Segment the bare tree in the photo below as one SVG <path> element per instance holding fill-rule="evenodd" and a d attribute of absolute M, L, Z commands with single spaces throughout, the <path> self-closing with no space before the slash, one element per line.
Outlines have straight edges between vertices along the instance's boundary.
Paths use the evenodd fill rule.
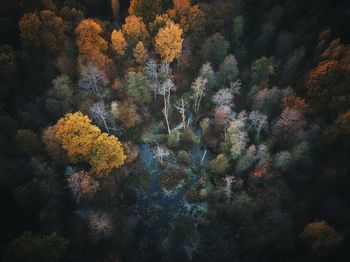
<path fill-rule="evenodd" d="M 259 142 L 259 138 L 260 132 L 262 128 L 267 126 L 268 122 L 267 120 L 267 116 L 265 114 L 261 113 L 258 111 L 252 111 L 249 115 L 248 120 L 249 118 L 250 124 L 250 128 L 252 128 L 256 130 L 257 133 L 256 140 L 257 145 Z"/>
<path fill-rule="evenodd" d="M 159 88 L 159 83 L 160 79 L 159 72 L 159 67 L 155 60 L 152 58 L 151 58 L 147 60 L 147 61 L 144 68 L 144 73 L 149 79 L 151 83 L 151 86 L 155 96 L 156 96 L 157 93 Z"/>
<path fill-rule="evenodd" d="M 162 164 L 164 164 L 164 160 L 170 156 L 170 152 L 166 147 L 162 146 L 159 146 L 157 143 L 157 146 L 155 150 L 154 151 L 154 157 L 152 157 L 156 159 Z"/>
<path fill-rule="evenodd" d="M 81 172 L 76 172 L 68 177 L 68 185 L 71 190 L 73 195 L 76 199 L 78 203 L 80 199 L 82 196 L 91 196 L 98 190 L 99 186 L 99 184 L 88 172 L 84 171 L 79 171 Z"/>
<path fill-rule="evenodd" d="M 188 103 L 188 101 L 182 98 L 181 97 L 181 101 L 175 106 L 179 113 L 181 114 L 182 118 L 183 127 L 185 131 L 188 130 L 189 126 L 189 122 L 186 122 L 186 107 Z"/>
<path fill-rule="evenodd" d="M 97 212 L 93 211 L 89 211 L 91 212 L 88 212 L 88 226 L 90 231 L 89 232 L 90 237 L 93 241 L 97 241 L 109 236 L 112 234 L 113 226 L 112 220 L 110 216 L 106 213 Z"/>
<path fill-rule="evenodd" d="M 88 62 L 86 66 L 84 66 L 79 80 L 78 83 L 79 88 L 86 91 L 91 92 L 95 95 L 101 98 L 105 95 L 105 93 L 103 89 L 108 83 L 109 82 L 107 77 L 105 73 L 99 69 L 96 65 L 91 62 Z"/>
<path fill-rule="evenodd" d="M 106 107 L 103 101 L 99 101 L 101 102 L 94 103 L 90 109 L 92 119 L 98 123 L 99 125 L 103 125 L 107 132 L 110 134 L 111 127 L 109 126 L 111 121 L 112 121 L 112 116 L 110 111 L 106 109 Z"/>
<path fill-rule="evenodd" d="M 162 111 L 166 121 L 168 132 L 169 136 L 171 133 L 171 131 L 169 123 L 170 102 L 171 91 L 177 90 L 174 84 L 171 79 L 167 79 L 160 87 L 158 91 L 159 94 L 163 96 L 164 106 L 163 110 Z"/>
<path fill-rule="evenodd" d="M 228 88 L 224 88 L 217 91 L 212 98 L 213 103 L 218 107 L 223 106 L 233 107 L 233 97 L 232 90 Z"/>
<path fill-rule="evenodd" d="M 196 78 L 196 80 L 192 83 L 191 87 L 194 93 L 193 96 L 195 104 L 194 103 L 195 111 L 198 112 L 199 110 L 199 108 L 201 100 L 205 93 L 206 85 L 208 81 L 207 78 L 204 78 L 200 76 Z"/>

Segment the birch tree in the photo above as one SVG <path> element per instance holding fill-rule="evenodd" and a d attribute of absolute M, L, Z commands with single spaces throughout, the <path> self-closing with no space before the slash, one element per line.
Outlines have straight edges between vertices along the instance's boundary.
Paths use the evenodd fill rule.
<path fill-rule="evenodd" d="M 193 95 L 194 101 L 195 112 L 198 112 L 199 110 L 200 103 L 202 99 L 202 98 L 205 94 L 206 85 L 208 81 L 207 78 L 204 78 L 200 76 L 196 78 L 196 80 L 192 83 L 191 87 L 193 91 Z"/>
<path fill-rule="evenodd" d="M 253 111 L 249 114 L 250 128 L 256 129 L 255 130 L 257 134 L 256 137 L 256 142 L 258 145 L 259 141 L 259 137 L 261 129 L 267 126 L 268 122 L 267 120 L 267 116 L 263 114 L 258 111 Z"/>
<path fill-rule="evenodd" d="M 181 114 L 183 127 L 185 131 L 188 130 L 189 126 L 189 122 L 190 121 L 186 122 L 186 109 L 188 102 L 188 101 L 182 98 L 181 97 L 181 101 L 175 106 L 179 113 Z"/>
<path fill-rule="evenodd" d="M 162 111 L 166 121 L 168 132 L 169 136 L 171 133 L 169 122 L 170 103 L 171 90 L 172 91 L 177 90 L 174 84 L 171 79 L 167 79 L 160 87 L 158 91 L 159 94 L 163 96 L 164 106 L 163 110 Z"/>
<path fill-rule="evenodd" d="M 103 125 L 106 131 L 110 134 L 111 128 L 110 124 L 112 120 L 112 116 L 110 111 L 106 109 L 106 107 L 103 101 L 99 101 L 101 102 L 94 103 L 91 108 L 90 110 L 92 119 L 99 125 Z"/>

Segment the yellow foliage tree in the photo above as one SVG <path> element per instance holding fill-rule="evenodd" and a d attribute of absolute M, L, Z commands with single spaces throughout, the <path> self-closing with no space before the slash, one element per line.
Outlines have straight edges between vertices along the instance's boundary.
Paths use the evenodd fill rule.
<path fill-rule="evenodd" d="M 90 54 L 102 52 L 107 50 L 108 44 L 106 40 L 101 36 L 103 29 L 101 25 L 92 19 L 86 19 L 81 21 L 76 29 L 77 38 L 76 39 L 76 44 L 78 48 L 80 53 L 85 54 Z"/>
<path fill-rule="evenodd" d="M 115 136 L 102 133 L 98 127 L 91 124 L 91 119 L 80 112 L 75 113 L 69 113 L 59 120 L 54 127 L 55 131 L 55 136 L 58 141 L 66 151 L 71 161 L 75 163 L 82 161 L 87 162 L 91 165 L 92 171 L 99 176 L 107 173 L 123 164 L 126 158 L 122 147 L 122 143 Z"/>
<path fill-rule="evenodd" d="M 149 34 L 143 21 L 142 18 L 132 15 L 130 15 L 125 19 L 125 23 L 122 27 L 122 31 L 127 40 L 127 41 L 129 45 L 133 45 L 135 44 L 139 41 L 143 41 L 143 42 L 147 39 Z"/>
<path fill-rule="evenodd" d="M 139 41 L 135 48 L 134 47 L 133 54 L 135 58 L 137 63 L 141 64 L 141 65 L 145 63 L 148 57 L 148 53 L 146 48 L 144 46 L 143 42 Z"/>
<path fill-rule="evenodd" d="M 64 149 L 66 150 L 71 161 L 75 162 L 87 160 L 87 157 L 92 149 L 93 142 L 97 137 L 101 135 L 101 130 L 97 127 L 91 124 L 91 121 L 88 116 L 83 115 L 81 112 L 73 113 L 69 113 L 59 120 L 55 126 L 55 133 L 56 137 Z"/>
<path fill-rule="evenodd" d="M 124 55 L 126 47 L 127 47 L 127 43 L 122 32 L 119 30 L 113 30 L 111 37 L 111 41 L 113 50 L 119 55 Z"/>
<path fill-rule="evenodd" d="M 176 58 L 178 57 L 181 52 L 182 48 L 183 39 L 182 38 L 183 31 L 180 27 L 180 26 L 169 21 L 165 27 L 160 29 L 155 39 L 155 50 L 161 57 L 164 62 L 171 62 Z"/>
<path fill-rule="evenodd" d="M 92 168 L 92 171 L 99 175 L 102 175 L 110 172 L 112 169 L 117 168 L 123 164 L 126 158 L 123 150 L 122 143 L 114 136 L 103 133 L 94 141 L 92 149 L 89 155 L 89 162 Z"/>

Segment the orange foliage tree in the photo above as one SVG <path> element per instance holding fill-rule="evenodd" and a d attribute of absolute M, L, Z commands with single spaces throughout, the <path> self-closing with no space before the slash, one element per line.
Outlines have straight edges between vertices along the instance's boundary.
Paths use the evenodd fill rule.
<path fill-rule="evenodd" d="M 108 42 L 100 35 L 103 33 L 103 29 L 102 24 L 92 19 L 85 19 L 79 23 L 75 31 L 77 36 L 76 39 L 76 44 L 78 48 L 80 56 L 79 57 L 79 64 L 80 68 L 88 62 L 91 61 L 98 65 L 100 69 L 107 70 L 107 68 L 111 66 L 112 62 L 106 55 L 105 53 L 108 48 Z"/>
<path fill-rule="evenodd" d="M 148 54 L 147 50 L 144 46 L 143 42 L 140 41 L 136 46 L 133 51 L 133 54 L 136 60 L 136 62 L 142 65 L 145 63 L 148 58 Z"/>
<path fill-rule="evenodd" d="M 92 19 L 86 19 L 81 21 L 76 29 L 77 38 L 76 39 L 76 44 L 80 53 L 84 54 L 88 54 L 93 53 L 106 51 L 108 47 L 107 41 L 101 36 L 103 29 L 101 25 L 96 21 Z"/>
<path fill-rule="evenodd" d="M 127 47 L 127 43 L 122 32 L 119 30 L 113 30 L 111 37 L 111 41 L 113 50 L 119 55 L 124 55 L 126 47 Z"/>
<path fill-rule="evenodd" d="M 323 221 L 318 221 L 310 223 L 306 225 L 303 231 L 300 235 L 301 237 L 309 242 L 312 251 L 319 252 L 328 252 L 333 251 L 339 245 L 343 238 L 341 234 L 337 232 L 334 228 L 328 225 L 326 221 L 322 220 Z"/>
<path fill-rule="evenodd" d="M 349 105 L 350 97 L 350 75 L 348 70 L 336 60 L 327 60 L 322 62 L 321 62 L 309 73 L 307 77 L 306 82 L 307 93 L 309 97 L 315 101 L 315 107 L 319 109 L 326 110 L 333 109 L 331 110 L 341 111 Z"/>
<path fill-rule="evenodd" d="M 283 107 L 286 108 L 293 109 L 298 111 L 304 113 L 308 112 L 310 109 L 308 105 L 306 104 L 305 99 L 291 95 L 283 98 L 282 101 Z"/>
<path fill-rule="evenodd" d="M 149 35 L 145 25 L 141 17 L 138 17 L 134 15 L 130 15 L 125 19 L 125 23 L 122 27 L 122 31 L 129 45 L 133 46 L 139 41 L 143 41 L 143 42 L 147 40 Z"/>

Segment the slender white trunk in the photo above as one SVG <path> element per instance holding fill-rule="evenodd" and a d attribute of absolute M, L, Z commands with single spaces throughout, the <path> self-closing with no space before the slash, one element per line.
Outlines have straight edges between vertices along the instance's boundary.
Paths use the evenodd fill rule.
<path fill-rule="evenodd" d="M 207 153 L 207 150 L 205 150 L 201 159 L 201 163 L 200 164 L 202 165 L 204 160 Z"/>

